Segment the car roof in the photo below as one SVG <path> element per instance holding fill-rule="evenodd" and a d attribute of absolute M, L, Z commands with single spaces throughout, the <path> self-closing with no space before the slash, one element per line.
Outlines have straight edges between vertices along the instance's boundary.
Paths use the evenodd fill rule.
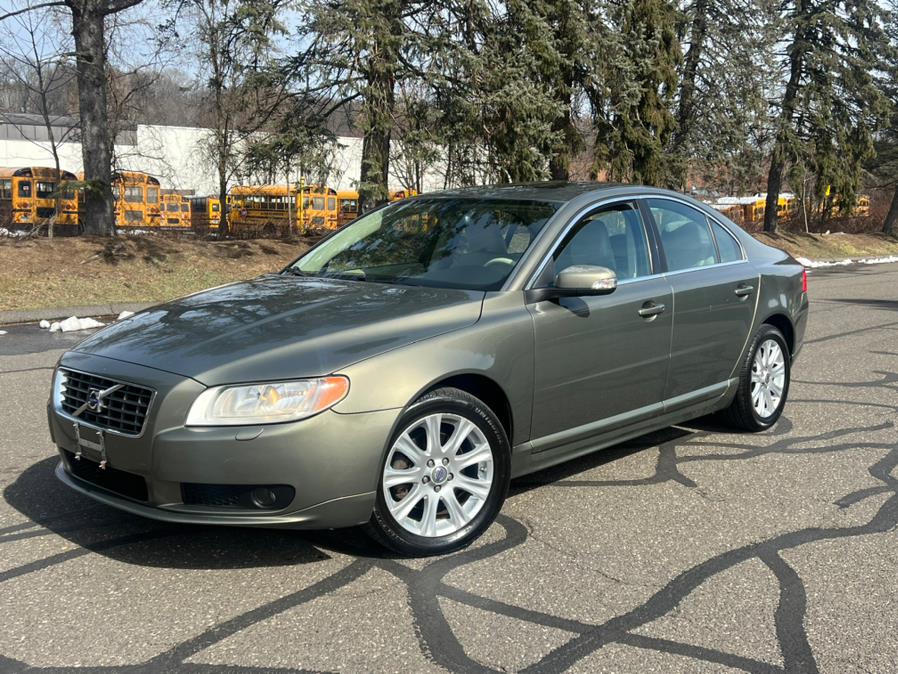
<path fill-rule="evenodd" d="M 623 195 L 634 193 L 685 196 L 679 193 L 658 188 L 633 184 L 593 182 L 544 181 L 546 182 L 518 183 L 459 188 L 422 194 L 414 199 L 433 197 L 468 197 L 502 199 L 512 199 L 559 202 L 567 202 L 586 194 L 593 194 L 598 197 L 619 194 Z"/>

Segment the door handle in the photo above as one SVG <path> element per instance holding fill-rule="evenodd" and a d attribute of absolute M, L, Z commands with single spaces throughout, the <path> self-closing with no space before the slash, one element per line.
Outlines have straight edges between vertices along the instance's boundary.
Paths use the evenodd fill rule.
<path fill-rule="evenodd" d="M 735 295 L 740 297 L 744 297 L 748 296 L 752 294 L 754 290 L 754 286 L 748 285 L 739 285 L 734 291 Z"/>
<path fill-rule="evenodd" d="M 639 315 L 644 318 L 651 318 L 664 312 L 666 308 L 664 304 L 659 304 L 652 302 L 646 302 L 638 311 Z"/>

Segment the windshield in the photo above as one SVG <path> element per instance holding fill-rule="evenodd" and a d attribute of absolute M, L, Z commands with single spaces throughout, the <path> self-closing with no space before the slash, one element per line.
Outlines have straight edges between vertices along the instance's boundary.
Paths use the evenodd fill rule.
<path fill-rule="evenodd" d="M 396 203 L 359 218 L 299 259 L 287 272 L 303 275 L 346 278 L 378 282 L 482 290 L 494 290 L 500 288 L 537 234 L 560 205 L 546 202 L 433 197 Z"/>

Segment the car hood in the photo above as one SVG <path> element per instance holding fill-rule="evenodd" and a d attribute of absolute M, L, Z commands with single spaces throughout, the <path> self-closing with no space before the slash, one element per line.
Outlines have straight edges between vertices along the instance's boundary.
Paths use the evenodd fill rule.
<path fill-rule="evenodd" d="M 479 319 L 484 292 L 394 285 L 270 274 L 253 280 L 212 289 L 148 309 L 100 331 L 76 346 L 76 351 L 134 363 L 193 378 L 207 385 L 295 378 L 333 373 L 348 365 L 395 348 L 473 324 Z"/>

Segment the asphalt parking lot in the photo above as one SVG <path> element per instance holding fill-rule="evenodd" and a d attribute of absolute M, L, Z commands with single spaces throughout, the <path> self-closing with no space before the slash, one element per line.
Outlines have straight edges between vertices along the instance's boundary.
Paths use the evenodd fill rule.
<path fill-rule="evenodd" d="M 793 371 L 793 383 L 784 418 L 766 435 L 734 435 L 706 420 L 660 432 L 515 482 L 499 521 L 477 545 L 450 557 L 410 561 L 391 557 L 356 531 L 307 533 L 173 526 L 125 515 L 67 490 L 52 475 L 57 460 L 46 429 L 44 408 L 53 363 L 78 337 L 10 327 L 0 346 L 0 671 L 57 672 L 531 671 L 626 672 L 895 672 L 898 664 L 898 264 L 814 272 L 810 280 L 812 312 L 806 346 Z"/>

